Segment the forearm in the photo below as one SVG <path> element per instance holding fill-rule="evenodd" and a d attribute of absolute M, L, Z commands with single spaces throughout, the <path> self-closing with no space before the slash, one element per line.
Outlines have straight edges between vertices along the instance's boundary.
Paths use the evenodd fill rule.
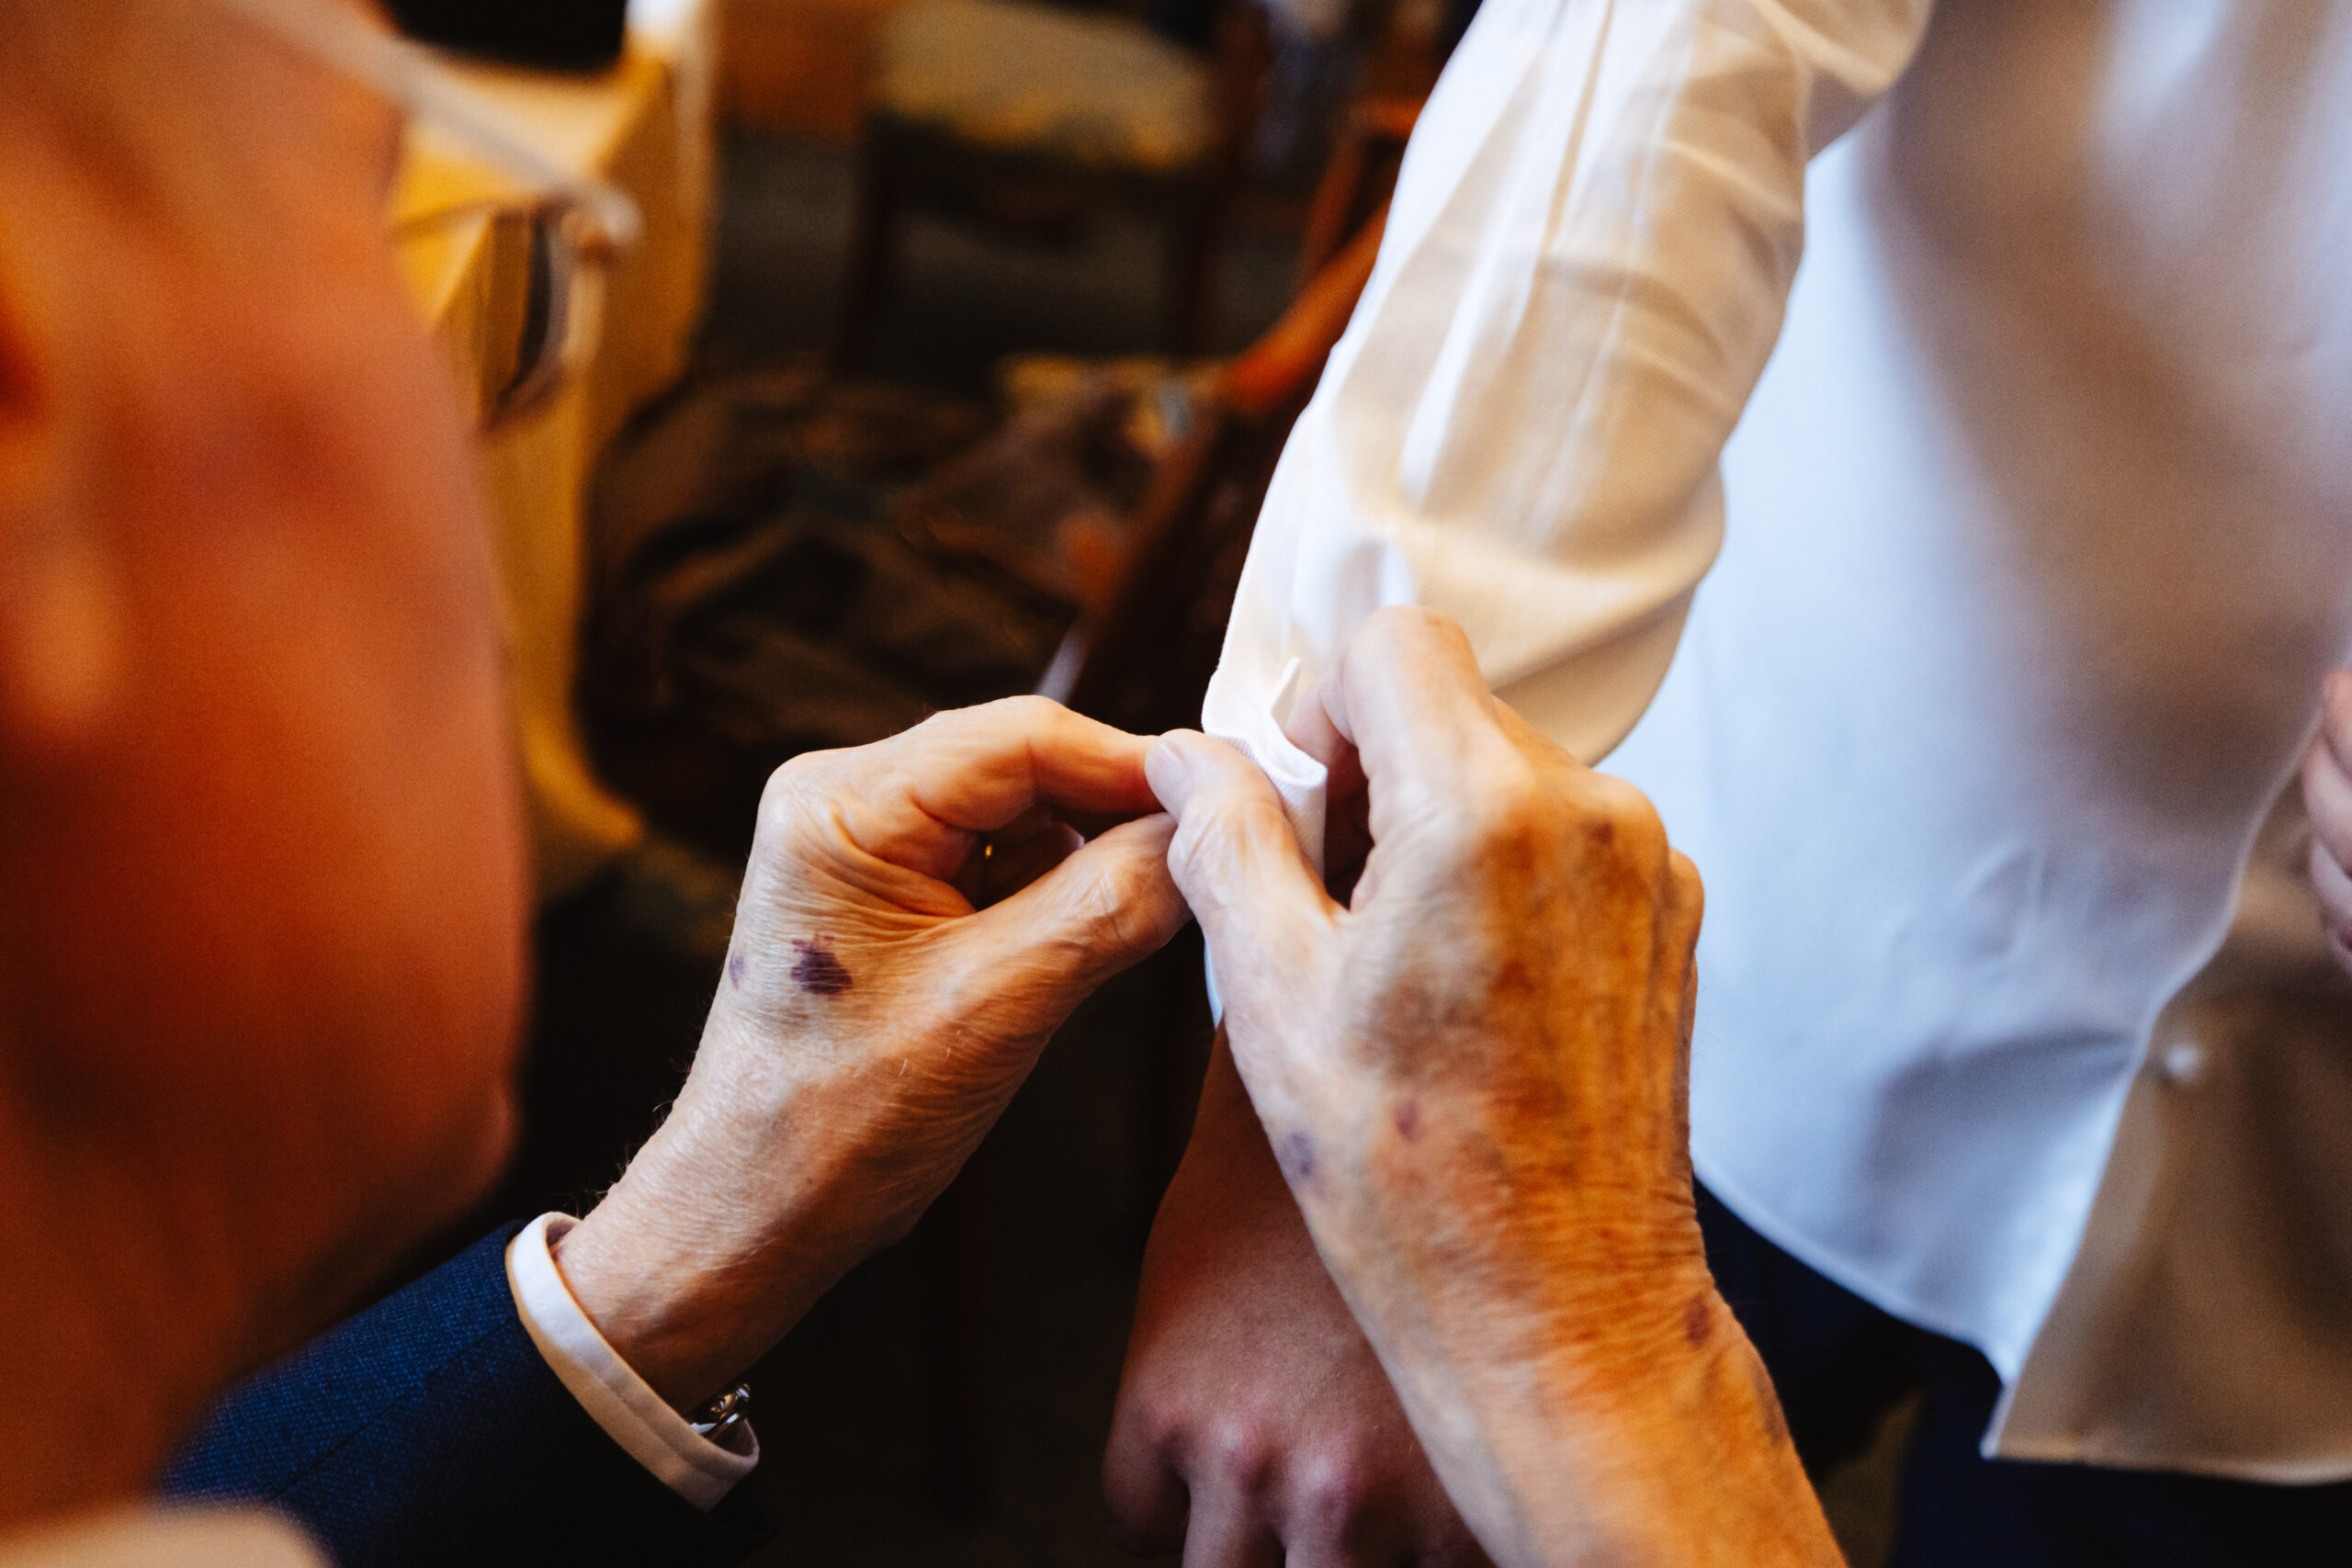
<path fill-rule="evenodd" d="M 1604 1322 L 1583 1310 L 1553 1326 L 1549 1348 L 1527 1359 L 1500 1359 L 1460 1342 L 1453 1353 L 1427 1349 L 1427 1330 L 1374 1334 L 1408 1415 L 1453 1499 L 1501 1568 L 1559 1568 L 1571 1564 L 1820 1568 L 1843 1562 L 1789 1438 L 1768 1376 L 1729 1310 L 1708 1285 L 1645 1326 L 1626 1321 L 1639 1303 L 1623 1300 Z"/>

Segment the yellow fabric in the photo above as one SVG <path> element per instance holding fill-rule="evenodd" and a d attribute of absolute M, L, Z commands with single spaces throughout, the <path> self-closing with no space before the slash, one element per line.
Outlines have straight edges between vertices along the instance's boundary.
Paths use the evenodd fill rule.
<path fill-rule="evenodd" d="M 644 242 L 620 263 L 611 282 L 603 344 L 586 376 L 548 407 L 484 441 L 481 469 L 492 507 L 503 619 L 541 896 L 549 897 L 575 886 L 643 835 L 639 817 L 598 783 L 584 753 L 571 704 L 585 592 L 584 511 L 594 457 L 632 411 L 682 372 L 703 304 L 712 211 L 711 6 L 707 0 L 664 0 L 657 24 L 633 27 L 628 54 L 600 77 L 558 76 L 472 64 L 455 67 L 519 132 L 568 167 L 613 181 L 637 198 L 647 222 Z M 393 205 L 404 270 L 423 309 L 458 367 L 462 389 L 478 410 L 509 368 L 492 362 L 514 341 L 527 292 L 528 258 L 518 231 L 477 218 L 439 224 L 422 220 L 506 188 L 502 176 L 423 133 L 410 146 Z"/>
<path fill-rule="evenodd" d="M 1127 20 L 1080 15 L 1021 0 L 926 0 L 890 20 L 876 50 L 872 101 L 877 109 L 899 118 L 945 130 L 963 141 L 995 148 L 1031 152 L 1093 167 L 1167 173 L 1189 168 L 1207 154 L 1214 130 L 1209 73 L 1196 57 Z"/>
<path fill-rule="evenodd" d="M 325 1561 L 295 1524 L 254 1507 L 175 1506 L 167 1509 L 132 1508 L 54 1524 L 0 1541 L 0 1568 L 322 1568 Z"/>

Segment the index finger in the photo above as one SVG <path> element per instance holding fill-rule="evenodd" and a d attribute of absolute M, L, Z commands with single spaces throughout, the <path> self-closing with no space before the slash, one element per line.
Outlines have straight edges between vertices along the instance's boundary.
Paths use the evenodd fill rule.
<path fill-rule="evenodd" d="M 1159 810 L 1143 765 L 1152 741 L 1082 716 L 1047 699 L 1030 695 L 940 714 L 887 740 L 836 756 L 845 818 L 864 849 L 941 879 L 960 866 L 976 836 L 1002 829 L 1039 805 L 1057 815 L 1117 821 Z"/>
<path fill-rule="evenodd" d="M 1336 732 L 1354 746 L 1371 789 L 1374 840 L 1399 810 L 1448 809 L 1464 800 L 1503 762 L 1520 758 L 1520 749 L 1506 730 L 1465 635 L 1455 622 L 1413 607 L 1390 607 L 1369 616 L 1340 653 L 1337 667 L 1321 694 L 1326 715 Z"/>

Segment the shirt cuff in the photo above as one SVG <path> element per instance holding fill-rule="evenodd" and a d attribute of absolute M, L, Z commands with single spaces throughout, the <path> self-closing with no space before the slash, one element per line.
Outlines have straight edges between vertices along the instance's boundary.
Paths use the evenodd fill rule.
<path fill-rule="evenodd" d="M 578 1221 L 559 1213 L 543 1214 L 515 1236 L 505 1254 L 509 1283 L 522 1325 L 552 1371 L 586 1412 L 624 1450 L 678 1495 L 707 1513 L 758 1464 L 758 1439 L 747 1422 L 729 1432 L 730 1444 L 723 1447 L 695 1431 L 615 1351 L 574 1298 L 553 1259 L 553 1247 Z"/>

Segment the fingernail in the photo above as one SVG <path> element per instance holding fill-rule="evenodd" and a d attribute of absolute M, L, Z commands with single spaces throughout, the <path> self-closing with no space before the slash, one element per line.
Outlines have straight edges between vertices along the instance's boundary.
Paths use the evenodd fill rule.
<path fill-rule="evenodd" d="M 1193 770 L 1186 750 L 1191 740 L 1198 738 L 1191 731 L 1172 731 L 1158 739 L 1146 756 L 1146 777 L 1163 808 L 1179 815 L 1192 790 Z"/>

